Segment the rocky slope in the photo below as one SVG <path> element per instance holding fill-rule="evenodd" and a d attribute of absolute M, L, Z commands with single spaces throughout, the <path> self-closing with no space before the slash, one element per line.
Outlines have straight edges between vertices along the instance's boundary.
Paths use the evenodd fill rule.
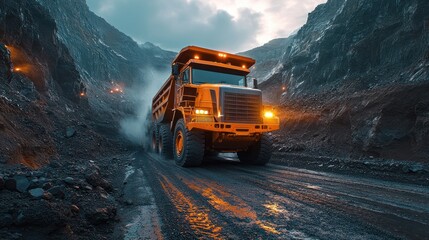
<path fill-rule="evenodd" d="M 287 38 L 280 38 L 272 40 L 264 45 L 238 54 L 250 57 L 255 59 L 256 63 L 251 69 L 251 76 L 257 78 L 259 82 L 263 82 L 269 78 L 279 70 L 282 65 L 282 60 L 286 51 L 286 50 L 290 45 L 293 39 L 294 35 Z"/>
<path fill-rule="evenodd" d="M 429 10 L 429 2 L 422 0 L 401 1 L 337 0 L 330 0 L 325 4 L 318 6 L 309 16 L 307 23 L 300 29 L 283 59 L 282 69 L 261 86 L 276 99 L 270 100 L 279 102 L 280 94 L 285 116 L 284 127 L 284 141 L 291 145 L 297 145 L 300 150 L 311 150 L 319 154 L 341 154 L 345 156 L 363 157 L 368 156 L 408 160 L 427 161 L 429 153 L 429 97 L 425 93 L 429 88 L 429 18 L 427 14 Z M 279 86 L 286 86 L 286 92 L 282 94 Z"/>
<path fill-rule="evenodd" d="M 24 0 L 20 1 L 4 1 L 0 6 L 0 204 L 0 239 L 54 238 L 85 239 L 101 239 L 111 233 L 116 216 L 117 198 L 119 194 L 109 182 L 123 171 L 128 147 L 118 133 L 118 120 L 129 112 L 132 98 L 128 98 L 128 89 L 145 84 L 144 72 L 146 68 L 157 69 L 168 66 L 174 54 L 149 45 L 144 49 L 88 10 L 84 0 L 72 1 L 51 1 Z M 113 87 L 122 90 L 111 93 Z"/>
<path fill-rule="evenodd" d="M 74 1 L 60 1 L 26 0 L 22 1 L 8 1 L 1 6 L 0 25 L 1 38 L 0 42 L 5 43 L 10 54 L 10 59 L 2 54 L 2 58 L 8 58 L 15 70 L 10 79 L 7 66 L 2 65 L 1 95 L 6 109 L 10 104 L 11 112 L 18 111 L 15 105 L 29 105 L 27 110 L 37 106 L 41 110 L 35 110 L 35 118 L 38 111 L 46 111 L 45 106 L 52 107 L 51 111 L 58 110 L 62 113 L 47 117 L 41 122 L 64 120 L 63 125 L 67 125 L 67 120 L 74 119 L 69 115 L 74 115 L 77 119 L 81 118 L 80 114 L 91 114 L 86 118 L 99 122 L 97 128 L 107 130 L 106 125 L 115 132 L 115 123 L 129 108 L 130 99 L 125 90 L 145 83 L 144 72 L 147 68 L 167 68 L 174 54 L 149 44 L 142 48 L 130 38 L 117 30 L 102 19 L 90 12 L 84 0 Z M 12 130 L 11 124 L 4 120 L 2 124 L 3 133 L 7 133 Z M 27 138 L 23 129 L 13 128 L 17 135 L 22 134 L 22 141 L 34 138 Z M 111 88 L 119 88 L 126 93 L 111 94 Z M 6 151 L 1 151 L 2 158 L 8 158 L 11 154 Z M 48 135 L 52 132 L 40 123 L 42 130 Z M 106 123 L 106 116 L 110 116 L 113 123 Z M 13 142 L 3 148 L 14 149 Z M 4 119 L 8 118 L 6 111 L 1 111 Z M 11 134 L 5 134 L 7 139 Z M 0 144 L 6 144 L 6 140 Z M 23 115 L 32 116 L 28 113 Z M 2 50 L 7 51 L 4 46 Z M 46 116 L 42 113 L 40 117 Z M 33 122 L 40 120 L 36 118 Z"/>
<path fill-rule="evenodd" d="M 415 83 L 427 80 L 428 43 L 429 31 L 429 20 L 427 14 L 429 3 L 423 0 L 403 1 L 380 1 L 374 2 L 363 0 L 356 1 L 332 0 L 314 10 L 309 16 L 308 21 L 299 31 L 294 39 L 292 46 L 284 61 L 283 78 L 288 87 L 288 95 L 327 92 L 334 90 L 353 92 L 384 85 Z"/>
<path fill-rule="evenodd" d="M 62 42 L 66 45 L 78 66 L 78 70 L 83 78 L 88 90 L 88 96 L 90 103 L 96 109 L 105 109 L 110 110 L 111 105 L 102 104 L 112 98 L 108 94 L 112 87 L 119 86 L 122 88 L 134 88 L 138 85 L 144 83 L 145 72 L 153 68 L 160 70 L 168 69 L 169 63 L 175 55 L 174 53 L 160 49 L 153 45 L 147 45 L 143 49 L 133 40 L 110 25 L 103 19 L 91 12 L 86 4 L 85 0 L 71 1 L 61 1 L 37 0 L 40 4 L 46 8 L 53 17 L 58 27 L 58 35 Z"/>

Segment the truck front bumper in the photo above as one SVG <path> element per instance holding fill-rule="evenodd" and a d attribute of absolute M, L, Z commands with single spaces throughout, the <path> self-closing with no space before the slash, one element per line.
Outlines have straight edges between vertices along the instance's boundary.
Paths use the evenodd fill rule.
<path fill-rule="evenodd" d="M 261 133 L 274 131 L 279 129 L 279 118 L 273 118 L 271 119 L 264 119 L 263 123 L 259 124 L 245 123 L 218 122 L 211 122 L 197 121 L 200 119 L 193 119 L 189 122 L 187 124 L 189 130 L 196 129 L 210 131 L 215 132 L 230 133 L 235 134 L 239 136 L 246 136 L 253 135 L 256 133 Z"/>

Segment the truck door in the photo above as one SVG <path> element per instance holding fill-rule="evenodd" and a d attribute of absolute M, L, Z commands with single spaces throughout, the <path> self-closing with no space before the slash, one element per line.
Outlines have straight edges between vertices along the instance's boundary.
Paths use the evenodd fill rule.
<path fill-rule="evenodd" d="M 182 91 L 181 89 L 182 85 L 190 83 L 190 71 L 189 67 L 186 69 L 181 73 L 180 73 L 175 85 L 176 98 L 175 99 L 175 106 L 177 106 L 181 101 L 182 96 Z"/>

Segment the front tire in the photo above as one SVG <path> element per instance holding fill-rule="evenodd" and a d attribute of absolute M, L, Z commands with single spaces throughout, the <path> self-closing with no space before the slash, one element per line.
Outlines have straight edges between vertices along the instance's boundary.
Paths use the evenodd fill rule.
<path fill-rule="evenodd" d="M 272 144 L 273 143 L 271 135 L 266 134 L 262 134 L 260 139 L 257 143 L 252 146 L 247 149 L 249 150 L 237 152 L 238 158 L 239 158 L 241 162 L 247 163 L 255 165 L 266 165 L 270 160 L 272 152 L 273 149 Z"/>
<path fill-rule="evenodd" d="M 173 153 L 175 161 L 178 166 L 185 167 L 199 166 L 202 162 L 204 156 L 205 142 L 204 132 L 196 130 L 188 131 L 182 118 L 177 122 L 174 133 L 173 148 Z"/>

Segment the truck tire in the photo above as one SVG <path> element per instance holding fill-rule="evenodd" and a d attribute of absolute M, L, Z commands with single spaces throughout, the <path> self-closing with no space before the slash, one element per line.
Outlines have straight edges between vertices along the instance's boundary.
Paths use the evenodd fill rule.
<path fill-rule="evenodd" d="M 141 144 L 144 150 L 148 152 L 151 152 L 152 150 L 152 138 L 153 124 L 149 123 L 150 124 L 145 124 L 145 128 L 143 136 L 141 138 Z"/>
<path fill-rule="evenodd" d="M 158 153 L 159 151 L 158 140 L 159 136 L 159 132 L 156 124 L 152 124 L 151 131 L 151 148 L 153 152 Z"/>
<path fill-rule="evenodd" d="M 204 155 L 205 143 L 204 132 L 196 130 L 188 131 L 182 118 L 177 122 L 174 133 L 173 146 L 173 153 L 175 161 L 178 166 L 184 167 L 188 167 L 197 166 L 201 165 Z"/>
<path fill-rule="evenodd" d="M 168 124 L 162 124 L 160 127 L 159 135 L 159 139 L 158 144 L 159 152 L 161 155 L 162 156 L 168 159 L 168 158 L 172 158 L 173 151 L 172 146 L 173 145 L 172 143 L 173 137 Z"/>
<path fill-rule="evenodd" d="M 262 134 L 260 139 L 257 143 L 250 147 L 249 147 L 247 151 L 243 151 L 237 152 L 238 158 L 239 158 L 241 162 L 257 165 L 264 165 L 268 163 L 271 157 L 273 147 L 272 146 L 272 139 L 271 135 L 266 134 Z"/>

